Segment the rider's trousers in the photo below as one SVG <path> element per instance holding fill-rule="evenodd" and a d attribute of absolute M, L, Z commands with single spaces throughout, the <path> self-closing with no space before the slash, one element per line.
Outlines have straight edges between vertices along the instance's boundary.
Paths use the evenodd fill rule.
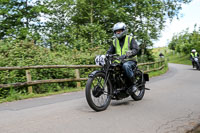
<path fill-rule="evenodd" d="M 133 79 L 134 73 L 133 69 L 136 67 L 136 62 L 132 61 L 128 61 L 124 63 L 122 67 L 125 72 L 126 76 L 131 80 Z"/>

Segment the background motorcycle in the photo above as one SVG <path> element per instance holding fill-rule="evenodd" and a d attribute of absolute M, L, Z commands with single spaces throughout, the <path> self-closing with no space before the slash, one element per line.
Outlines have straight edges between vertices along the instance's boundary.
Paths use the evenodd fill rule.
<path fill-rule="evenodd" d="M 145 85 L 146 81 L 149 81 L 149 77 L 148 74 L 144 74 L 143 72 L 139 70 L 137 66 L 134 69 L 134 84 L 135 84 L 137 88 L 136 92 L 131 94 L 127 93 L 127 89 L 130 87 L 130 83 L 127 82 L 129 81 L 126 77 L 122 68 L 122 65 L 125 60 L 118 57 L 119 56 L 115 54 L 113 55 L 106 55 L 97 56 L 95 60 L 96 64 L 102 66 L 101 70 L 96 70 L 89 74 L 89 78 L 87 81 L 85 92 L 87 101 L 90 107 L 96 111 L 102 111 L 106 109 L 109 105 L 111 101 L 111 99 L 115 100 L 119 100 L 130 96 L 135 100 L 141 100 L 143 97 L 145 93 Z M 114 62 L 118 59 L 119 63 Z"/>

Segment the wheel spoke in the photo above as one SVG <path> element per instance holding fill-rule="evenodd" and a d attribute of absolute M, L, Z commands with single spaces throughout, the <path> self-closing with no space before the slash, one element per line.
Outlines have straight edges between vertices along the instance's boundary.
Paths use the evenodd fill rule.
<path fill-rule="evenodd" d="M 98 77 L 100 78 L 97 78 L 98 82 L 98 85 L 102 86 L 100 87 L 103 88 L 103 86 L 101 82 L 103 78 L 102 77 Z M 99 79 L 100 79 L 100 80 L 99 81 Z"/>
<path fill-rule="evenodd" d="M 140 90 L 138 88 L 137 91 L 136 90 L 135 95 L 139 96 L 140 92 Z"/>
<path fill-rule="evenodd" d="M 104 106 L 102 105 L 106 104 L 107 101 L 109 96 L 108 97 L 108 93 L 107 86 L 106 86 L 103 91 L 103 95 L 102 93 L 99 97 L 96 97 L 92 96 L 93 101 L 96 106 Z M 97 83 L 98 81 L 97 85 L 101 84 L 102 86 L 101 82 L 103 78 L 101 77 L 99 77 Z M 92 95 L 92 91 L 96 85 L 95 86 L 93 82 L 92 84 L 93 86 L 91 88 L 91 93 Z"/>

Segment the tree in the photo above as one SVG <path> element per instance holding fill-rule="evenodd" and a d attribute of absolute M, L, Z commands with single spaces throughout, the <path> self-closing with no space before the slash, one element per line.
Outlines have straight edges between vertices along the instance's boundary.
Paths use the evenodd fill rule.
<path fill-rule="evenodd" d="M 177 33 L 179 34 L 173 36 L 171 41 L 170 42 L 168 47 L 171 49 L 177 51 L 175 52 L 180 52 L 186 54 L 191 53 L 189 52 L 193 49 L 197 49 L 195 50 L 200 51 L 200 31 L 196 30 L 196 26 L 195 24 L 194 29 L 192 33 L 189 33 L 189 29 L 184 30 L 180 33 Z"/>
<path fill-rule="evenodd" d="M 140 43 L 142 48 L 144 49 L 148 46 L 153 46 L 152 40 L 158 39 L 160 35 L 161 30 L 163 30 L 165 26 L 166 19 L 169 18 L 172 20 L 175 16 L 178 17 L 179 10 L 181 10 L 181 4 L 185 4 L 190 2 L 192 0 L 166 0 L 162 1 L 158 0 L 128 0 L 124 1 L 118 0 L 83 0 L 69 1 L 65 2 L 62 0 L 53 0 L 52 7 L 53 5 L 51 16 L 57 16 L 55 17 L 50 17 L 51 25 L 56 25 L 56 29 L 52 28 L 49 35 L 52 40 L 56 41 L 55 37 L 59 38 L 57 43 L 64 43 L 67 45 L 72 47 L 75 46 L 80 48 L 86 45 L 89 47 L 93 47 L 98 46 L 98 39 L 102 39 L 104 44 L 111 44 L 113 39 L 109 39 L 113 34 L 112 30 L 112 26 L 116 23 L 120 21 L 125 22 L 129 28 L 129 32 L 133 34 L 136 40 Z M 74 43 L 78 40 L 83 40 L 78 44 L 81 46 L 78 46 Z M 67 21 L 63 21 L 61 15 L 64 15 Z M 102 37 L 97 39 L 96 36 Z M 67 14 L 66 16 L 63 14 Z M 74 33 L 73 35 L 70 33 Z"/>
<path fill-rule="evenodd" d="M 11 37 L 13 39 L 18 39 L 23 40 L 28 37 L 38 36 L 37 30 L 40 25 L 40 19 L 39 21 L 40 12 L 45 9 L 44 8 L 41 4 L 39 0 L 35 0 L 35 2 L 34 2 L 31 0 L 1 0 L 0 3 L 0 24 L 1 22 L 0 29 L 0 39 L 3 39 Z M 39 37 L 35 38 L 38 39 L 38 38 Z"/>

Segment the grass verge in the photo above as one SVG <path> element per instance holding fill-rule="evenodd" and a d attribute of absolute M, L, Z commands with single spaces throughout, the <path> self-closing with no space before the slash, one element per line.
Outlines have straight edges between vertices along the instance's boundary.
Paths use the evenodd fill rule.
<path fill-rule="evenodd" d="M 192 64 L 190 60 L 189 59 L 189 55 L 179 54 L 171 54 L 167 56 L 169 64 L 170 63 L 183 64 L 187 65 L 191 65 Z"/>
<path fill-rule="evenodd" d="M 56 92 L 52 92 L 41 94 L 34 94 L 36 93 L 27 94 L 13 93 L 9 96 L 7 98 L 1 99 L 0 98 L 0 103 L 7 102 L 11 102 L 13 101 L 26 99 L 30 98 L 34 98 L 47 96 L 59 94 L 71 92 L 74 92 L 79 91 L 85 89 L 83 88 L 67 88 L 69 89 L 64 89 Z"/>
<path fill-rule="evenodd" d="M 165 67 L 162 69 L 158 71 L 150 72 L 149 75 L 150 79 L 152 77 L 159 76 L 167 72 L 168 70 L 168 65 L 169 64 L 165 63 Z"/>

